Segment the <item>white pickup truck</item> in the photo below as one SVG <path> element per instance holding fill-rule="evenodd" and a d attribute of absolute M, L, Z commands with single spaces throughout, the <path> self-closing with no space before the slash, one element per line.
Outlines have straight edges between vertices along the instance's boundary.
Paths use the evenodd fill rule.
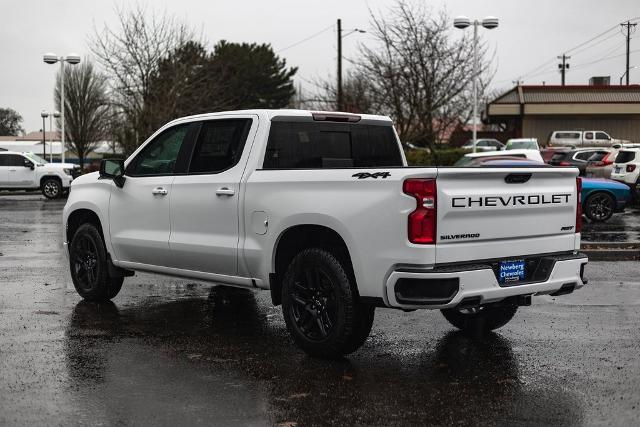
<path fill-rule="evenodd" d="M 70 187 L 72 180 L 81 173 L 78 165 L 66 163 L 50 163 L 36 155 L 32 153 L 1 150 L 0 155 L 0 190 L 40 190 L 45 197 L 52 199 L 61 197 Z"/>
<path fill-rule="evenodd" d="M 447 321 L 464 330 L 491 330 L 505 325 L 522 305 L 530 305 L 531 295 L 569 293 L 585 284 L 586 255 L 580 253 L 580 182 L 576 168 L 521 167 L 511 168 L 460 168 L 408 167 L 390 118 L 380 116 L 291 110 L 250 110 L 185 117 L 165 125 L 126 160 L 104 160 L 100 171 L 75 179 L 63 214 L 64 234 L 74 286 L 84 299 L 100 301 L 115 297 L 126 276 L 143 271 L 256 289 L 270 289 L 273 304 L 283 304 L 284 320 L 296 343 L 311 355 L 336 358 L 356 350 L 364 343 L 372 327 L 375 307 L 403 309 L 441 309 Z"/>

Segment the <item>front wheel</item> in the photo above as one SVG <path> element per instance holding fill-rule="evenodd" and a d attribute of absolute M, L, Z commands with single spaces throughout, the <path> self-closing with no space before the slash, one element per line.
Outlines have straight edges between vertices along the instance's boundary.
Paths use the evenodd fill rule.
<path fill-rule="evenodd" d="M 454 308 L 441 310 L 442 314 L 452 325 L 461 330 L 467 332 L 486 332 L 497 329 L 507 324 L 516 314 L 518 307 L 515 305 L 488 305 L 474 308 L 462 309 Z"/>
<path fill-rule="evenodd" d="M 370 332 L 374 316 L 374 308 L 360 304 L 355 290 L 355 286 L 342 262 L 330 252 L 316 247 L 300 252 L 290 264 L 283 278 L 282 301 L 283 313 L 287 328 L 297 345 L 310 355 L 325 358 L 337 358 L 355 351 L 364 343 Z"/>
<path fill-rule="evenodd" d="M 70 267 L 72 280 L 79 295 L 84 299 L 90 301 L 107 301 L 115 297 L 120 291 L 124 278 L 111 278 L 108 274 L 108 263 L 103 239 L 98 229 L 92 224 L 83 224 L 78 229 L 72 239 L 70 246 Z"/>
<path fill-rule="evenodd" d="M 61 197 L 63 191 L 61 182 L 57 179 L 53 178 L 46 178 L 43 183 L 41 189 L 42 193 L 46 198 L 51 199 L 55 199 Z"/>
<path fill-rule="evenodd" d="M 597 193 L 589 196 L 585 202 L 585 215 L 591 220 L 595 222 L 602 222 L 608 220 L 613 215 L 615 208 L 615 200 L 611 195 L 604 193 Z"/>

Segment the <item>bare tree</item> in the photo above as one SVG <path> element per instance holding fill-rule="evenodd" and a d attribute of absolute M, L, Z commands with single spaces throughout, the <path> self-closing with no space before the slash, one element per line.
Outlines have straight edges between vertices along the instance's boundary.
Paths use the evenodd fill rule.
<path fill-rule="evenodd" d="M 342 109 L 347 112 L 356 113 L 375 113 L 373 100 L 371 98 L 371 93 L 369 83 L 364 75 L 357 70 L 352 70 L 343 78 L 342 87 Z M 325 110 L 329 111 L 337 109 L 337 90 L 335 81 L 333 80 L 321 80 L 315 84 L 319 90 L 311 103 L 314 109 Z"/>
<path fill-rule="evenodd" d="M 353 111 L 370 110 L 391 116 L 403 141 L 411 142 L 417 145 L 430 146 L 438 141 L 440 135 L 455 123 L 469 121 L 472 102 L 471 92 L 473 77 L 473 48 L 471 36 L 462 33 L 459 38 L 451 38 L 451 20 L 445 12 L 435 13 L 421 2 L 398 0 L 389 12 L 378 15 L 371 13 L 371 32 L 374 42 L 360 47 L 359 57 L 351 61 L 354 65 L 352 77 L 354 89 L 345 85 L 346 93 L 351 92 L 352 100 L 355 104 L 349 108 Z M 482 58 L 479 62 L 480 95 L 488 80 L 488 62 Z M 329 85 L 325 91 L 326 97 L 333 96 L 333 88 Z M 486 50 L 481 44 L 478 57 L 485 58 Z"/>
<path fill-rule="evenodd" d="M 146 7 L 138 4 L 129 10 L 116 9 L 120 28 L 113 29 L 106 26 L 101 30 L 95 28 L 89 42 L 92 51 L 106 71 L 110 80 L 112 101 L 119 115 L 118 120 L 129 128 L 120 132 L 125 139 L 120 141 L 125 152 L 130 153 L 157 128 L 153 112 L 147 108 L 151 93 L 151 82 L 163 58 L 169 53 L 195 38 L 192 30 L 172 16 L 147 11 Z"/>
<path fill-rule="evenodd" d="M 92 63 L 85 60 L 81 65 L 74 67 L 65 67 L 65 99 L 64 113 L 65 121 L 65 136 L 70 142 L 72 151 L 76 153 L 81 167 L 83 167 L 86 156 L 95 149 L 100 140 L 104 139 L 108 118 L 109 105 L 107 95 L 107 83 L 106 76 L 96 71 Z M 57 110 L 61 110 L 60 99 L 61 80 L 58 74 L 54 97 Z"/>

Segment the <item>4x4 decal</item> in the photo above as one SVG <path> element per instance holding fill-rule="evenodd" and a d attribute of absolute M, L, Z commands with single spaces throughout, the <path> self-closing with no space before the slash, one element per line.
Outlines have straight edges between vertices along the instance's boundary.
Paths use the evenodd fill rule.
<path fill-rule="evenodd" d="M 365 172 L 362 172 L 354 174 L 353 173 L 352 177 L 356 177 L 359 179 L 373 178 L 374 179 L 380 178 L 384 179 L 391 176 L 390 172 L 381 172 L 371 173 Z"/>

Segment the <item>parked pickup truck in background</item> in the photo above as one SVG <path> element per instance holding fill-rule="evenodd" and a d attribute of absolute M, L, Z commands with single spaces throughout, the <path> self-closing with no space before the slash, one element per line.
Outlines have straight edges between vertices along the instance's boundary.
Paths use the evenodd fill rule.
<path fill-rule="evenodd" d="M 466 168 L 408 167 L 390 118 L 380 116 L 291 110 L 250 110 L 185 117 L 163 126 L 126 160 L 103 160 L 100 171 L 76 179 L 63 213 L 64 236 L 73 282 L 82 298 L 99 301 L 116 297 L 125 277 L 139 270 L 235 286 L 270 290 L 273 304 L 282 304 L 285 323 L 295 342 L 310 355 L 333 358 L 353 352 L 364 343 L 371 329 L 376 306 L 403 309 L 440 309 L 448 321 L 462 330 L 493 330 L 508 323 L 521 305 L 529 305 L 533 294 L 563 295 L 583 286 L 586 256 L 580 253 L 580 181 L 575 168 L 525 167 Z"/>
<path fill-rule="evenodd" d="M 571 148 L 592 147 L 610 147 L 615 144 L 622 144 L 630 141 L 616 139 L 612 138 L 609 134 L 603 131 L 585 131 L 576 130 L 572 131 L 556 131 L 552 132 L 549 138 L 548 145 L 550 147 L 567 147 Z"/>
<path fill-rule="evenodd" d="M 0 154 L 0 190 L 40 190 L 44 196 L 50 199 L 61 197 L 70 187 L 72 180 L 80 174 L 79 166 L 73 164 L 49 163 L 33 153 L 17 152 L 2 150 Z"/>

